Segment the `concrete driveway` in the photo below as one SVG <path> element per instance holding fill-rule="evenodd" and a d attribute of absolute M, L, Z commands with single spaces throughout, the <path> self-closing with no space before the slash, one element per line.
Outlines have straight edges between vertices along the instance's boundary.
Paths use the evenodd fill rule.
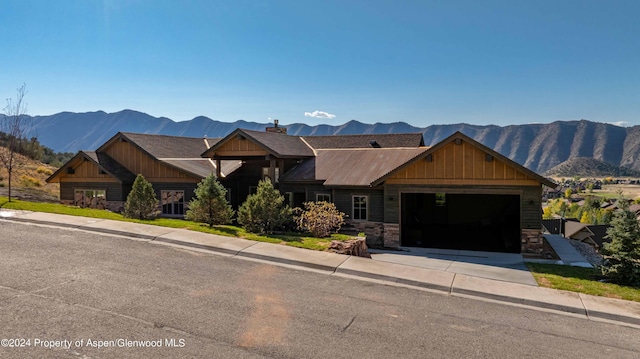
<path fill-rule="evenodd" d="M 401 247 L 401 251 L 369 249 L 374 260 L 449 272 L 508 282 L 537 286 L 536 282 L 520 254 L 473 251 L 425 248 Z"/>

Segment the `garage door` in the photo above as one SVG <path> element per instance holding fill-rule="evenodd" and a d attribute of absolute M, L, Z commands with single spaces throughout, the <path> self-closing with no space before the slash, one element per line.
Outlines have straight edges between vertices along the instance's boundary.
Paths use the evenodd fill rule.
<path fill-rule="evenodd" d="M 520 253 L 520 195 L 486 194 L 412 193 L 403 193 L 401 197 L 401 246 L 408 246 L 484 251 Z"/>

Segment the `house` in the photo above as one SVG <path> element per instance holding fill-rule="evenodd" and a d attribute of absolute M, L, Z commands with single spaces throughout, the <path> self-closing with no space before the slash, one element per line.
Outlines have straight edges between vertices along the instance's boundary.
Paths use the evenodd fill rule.
<path fill-rule="evenodd" d="M 160 201 L 161 211 L 164 216 L 183 217 L 185 210 L 185 206 L 192 197 L 198 182 L 216 169 L 215 164 L 199 155 L 220 139 L 195 138 L 119 132 L 95 151 L 81 151 L 48 178 L 46 182 L 60 182 L 60 202 L 70 205 L 121 211 L 137 174 L 142 174 L 153 186 Z M 226 161 L 221 164 L 220 172 L 226 174 L 238 169 L 242 163 L 238 161 Z"/>
<path fill-rule="evenodd" d="M 565 238 L 574 240 L 586 243 L 596 248 L 598 245 L 593 238 L 595 235 L 591 230 L 587 224 L 582 223 L 578 221 L 573 221 L 569 220 L 564 223 L 565 226 L 564 233 L 563 232 Z"/>
<path fill-rule="evenodd" d="M 387 247 L 412 246 L 512 252 L 540 252 L 542 248 L 542 218 L 541 199 L 543 186 L 556 187 L 554 183 L 459 132 L 430 147 L 425 146 L 421 133 L 320 136 L 293 136 L 277 125 L 263 132 L 238 129 L 221 139 L 180 139 L 176 137 L 119 133 L 93 153 L 81 152 L 50 177 L 49 181 L 59 181 L 61 185 L 61 201 L 78 205 L 100 203 L 122 205 L 135 174 L 142 173 L 153 185 L 162 201 L 164 215 L 179 215 L 192 196 L 196 183 L 213 170 L 227 190 L 230 203 L 236 208 L 256 189 L 259 180 L 269 178 L 291 206 L 300 206 L 307 201 L 332 201 L 340 211 L 348 215 L 348 226 L 357 232 L 365 232 L 370 245 Z M 92 200 L 102 196 L 105 200 Z"/>
<path fill-rule="evenodd" d="M 348 225 L 366 234 L 370 245 L 390 247 L 411 246 L 518 252 L 538 252 L 542 250 L 541 199 L 543 186 L 555 187 L 555 183 L 546 179 L 459 132 L 431 147 L 424 146 L 421 134 L 393 135 L 310 136 L 292 136 L 283 131 L 252 131 L 237 129 L 202 154 L 218 163 L 227 160 L 242 160 L 242 168 L 221 179 L 231 193 L 232 205 L 236 206 L 253 191 L 259 179 L 270 178 L 292 206 L 300 206 L 304 201 L 325 200 L 335 203 L 337 208 L 348 215 Z"/>
<path fill-rule="evenodd" d="M 609 225 L 582 224 L 577 218 L 555 218 L 553 219 L 543 220 L 543 229 L 546 233 L 563 235 L 563 237 L 587 243 L 598 249 L 602 247 L 604 242 L 609 242 L 608 238 L 606 238 Z"/>

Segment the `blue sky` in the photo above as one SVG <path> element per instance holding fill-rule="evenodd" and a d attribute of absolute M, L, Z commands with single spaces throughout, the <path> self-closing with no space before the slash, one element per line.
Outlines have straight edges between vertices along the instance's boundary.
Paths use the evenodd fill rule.
<path fill-rule="evenodd" d="M 330 1 L 260 1 L 60 0 L 56 1 L 2 0 L 0 7 L 0 97 L 15 97 L 16 88 L 25 82 L 29 115 L 48 115 L 64 111 L 82 112 L 102 110 L 109 112 L 131 109 L 182 121 L 201 115 L 227 122 L 238 120 L 265 122 L 277 117 L 281 123 L 341 124 L 353 119 L 367 123 L 404 121 L 422 128 L 432 124 L 460 123 L 505 125 L 579 119 L 640 126 L 640 1 L 605 0 L 405 1 L 352 0 Z"/>

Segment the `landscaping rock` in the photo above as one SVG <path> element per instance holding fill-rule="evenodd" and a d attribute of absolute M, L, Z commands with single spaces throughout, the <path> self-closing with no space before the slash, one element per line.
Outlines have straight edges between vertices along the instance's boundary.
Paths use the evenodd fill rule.
<path fill-rule="evenodd" d="M 603 259 L 602 255 L 593 247 L 589 244 L 569 239 L 568 242 L 591 264 L 595 267 L 602 265 Z"/>
<path fill-rule="evenodd" d="M 329 247 L 329 251 L 336 253 L 348 255 L 358 256 L 360 257 L 371 258 L 370 254 L 368 253 L 368 249 L 365 238 L 360 238 L 342 241 L 335 240 L 331 242 Z"/>

